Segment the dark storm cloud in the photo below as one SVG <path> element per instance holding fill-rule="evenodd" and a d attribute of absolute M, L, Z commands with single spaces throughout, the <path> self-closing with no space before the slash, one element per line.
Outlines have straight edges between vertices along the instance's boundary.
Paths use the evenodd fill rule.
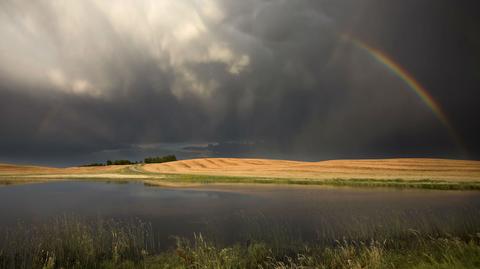
<path fill-rule="evenodd" d="M 425 6 L 401 5 L 400 14 L 391 14 L 391 9 L 374 1 L 267 1 L 257 0 L 235 1 L 87 1 L 69 2 L 45 1 L 3 1 L 0 7 L 0 125 L 0 158 L 5 160 L 26 156 L 32 160 L 53 156 L 64 157 L 127 148 L 140 144 L 194 141 L 256 141 L 262 145 L 262 153 L 313 159 L 352 157 L 405 156 L 438 156 L 463 157 L 440 122 L 400 79 L 366 53 L 341 36 L 346 33 L 355 35 L 401 57 L 401 62 L 420 79 L 447 110 L 465 138 L 471 155 L 478 156 L 479 148 L 473 138 L 479 131 L 466 118 L 479 114 L 469 94 L 478 83 L 478 61 L 473 61 L 464 67 L 468 82 L 457 86 L 455 104 L 448 103 L 450 90 L 441 85 L 464 78 L 459 72 L 437 82 L 428 68 L 438 69 L 438 63 L 421 60 L 419 56 L 441 50 L 442 39 L 435 34 L 415 47 L 418 51 L 401 46 L 391 40 L 408 38 L 403 29 L 412 25 L 397 26 L 406 19 L 402 15 L 414 8 L 424 10 L 424 21 L 432 12 L 431 33 L 447 8 L 431 11 Z M 458 33 L 460 26 L 445 31 Z"/>

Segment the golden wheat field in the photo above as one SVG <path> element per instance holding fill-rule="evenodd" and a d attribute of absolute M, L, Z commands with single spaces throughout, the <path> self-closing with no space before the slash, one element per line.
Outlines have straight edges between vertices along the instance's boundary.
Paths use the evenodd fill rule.
<path fill-rule="evenodd" d="M 47 175 L 52 174 L 80 174 L 103 173 L 112 172 L 114 173 L 126 167 L 125 165 L 111 166 L 84 167 L 77 167 L 59 168 L 39 166 L 27 165 L 1 164 L 0 165 L 0 175 L 18 175 L 41 174 Z"/>
<path fill-rule="evenodd" d="M 274 178 L 307 179 L 321 180 L 326 179 L 361 179 L 390 180 L 394 179 L 411 180 L 433 180 L 467 182 L 480 182 L 480 161 L 453 160 L 441 159 L 417 159 L 411 158 L 395 159 L 343 160 L 334 160 L 314 162 L 307 162 L 280 160 L 262 159 L 228 158 L 204 158 L 202 159 L 193 159 L 157 164 L 100 166 L 96 167 L 77 167 L 59 168 L 36 166 L 28 166 L 5 164 L 0 164 L 0 177 L 11 177 L 24 178 L 28 177 L 41 178 L 86 178 L 116 178 L 120 179 L 131 178 L 147 178 L 154 177 L 158 179 L 164 174 L 199 175 Z"/>
<path fill-rule="evenodd" d="M 394 179 L 417 180 L 429 179 L 433 180 L 480 181 L 480 161 L 449 160 L 443 159 L 416 159 L 412 158 L 398 159 L 347 160 L 335 160 L 315 162 L 307 162 L 261 159 L 217 158 L 206 158 L 204 159 L 194 159 L 158 164 L 147 164 L 142 167 L 145 171 L 156 173 L 212 175 L 231 176 L 266 177 L 285 178 L 334 179 Z"/>

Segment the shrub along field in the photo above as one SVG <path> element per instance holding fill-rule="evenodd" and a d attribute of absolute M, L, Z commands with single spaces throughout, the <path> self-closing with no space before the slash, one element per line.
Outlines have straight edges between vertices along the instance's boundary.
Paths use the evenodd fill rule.
<path fill-rule="evenodd" d="M 151 225 L 140 220 L 130 221 L 121 221 L 100 219 L 88 220 L 73 216 L 61 216 L 42 224 L 30 225 L 21 224 L 2 233 L 0 249 L 0 268 L 360 268 L 480 268 L 480 234 L 470 233 L 451 235 L 439 229 L 434 233 L 421 233 L 413 230 L 402 231 L 394 237 L 390 234 L 380 234 L 369 240 L 341 239 L 328 243 L 302 243 L 288 238 L 294 238 L 276 230 L 273 240 L 258 240 L 251 238 L 233 245 L 226 245 L 209 239 L 200 234 L 195 234 L 191 239 L 177 238 L 175 247 L 165 250 L 160 249 Z"/>

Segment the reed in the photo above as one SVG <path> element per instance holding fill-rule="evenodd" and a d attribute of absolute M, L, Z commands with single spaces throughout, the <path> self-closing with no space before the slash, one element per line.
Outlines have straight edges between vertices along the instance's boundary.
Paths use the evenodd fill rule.
<path fill-rule="evenodd" d="M 434 232 L 410 230 L 388 232 L 365 239 L 368 232 L 350 235 L 328 243 L 322 242 L 305 242 L 294 232 L 274 225 L 263 231 L 264 236 L 258 236 L 262 231 L 253 232 L 245 240 L 227 245 L 207 239 L 203 234 L 195 234 L 192 239 L 176 238 L 176 245 L 168 250 L 160 249 L 151 225 L 140 220 L 126 221 L 99 218 L 92 220 L 67 215 L 55 218 L 42 224 L 20 224 L 2 233 L 0 248 L 0 268 L 165 268 L 260 268 L 264 269 L 297 268 L 360 268 L 478 268 L 480 264 L 480 233 L 472 233 L 455 235 L 440 231 Z"/>
<path fill-rule="evenodd" d="M 29 225 L 19 223 L 16 227 L 6 230 L 1 241 L 0 268 L 101 268 L 102 263 L 106 261 L 117 263 L 128 261 L 136 264 L 142 262 L 145 256 L 154 249 L 153 233 L 150 225 L 139 220 L 127 222 L 113 220 L 97 219 L 88 221 L 79 217 L 65 215 L 51 220 L 43 224 Z"/>

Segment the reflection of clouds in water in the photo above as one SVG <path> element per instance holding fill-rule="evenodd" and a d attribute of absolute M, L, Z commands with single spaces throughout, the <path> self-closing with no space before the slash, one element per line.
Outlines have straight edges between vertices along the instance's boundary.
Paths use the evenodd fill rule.
<path fill-rule="evenodd" d="M 128 219 L 138 218 L 151 223 L 163 239 L 173 234 L 190 236 L 194 232 L 208 232 L 226 240 L 240 240 L 252 234 L 261 238 L 271 239 L 283 233 L 297 239 L 304 235 L 306 240 L 325 240 L 358 232 L 368 236 L 383 230 L 412 228 L 421 229 L 443 229 L 447 231 L 465 231 L 466 227 L 476 228 L 480 223 L 480 195 L 475 192 L 467 192 L 367 189 L 305 187 L 247 186 L 225 187 L 208 186 L 193 190 L 147 187 L 140 183 L 68 182 L 55 182 L 42 184 L 0 187 L 0 224 L 7 223 L 13 224 L 18 219 L 30 220 L 33 216 L 38 219 L 63 214 L 78 214 L 84 218 L 101 216 Z"/>
<path fill-rule="evenodd" d="M 206 199 L 213 200 L 217 200 L 223 197 L 219 194 L 214 192 L 194 191 L 196 190 L 189 191 L 170 189 L 162 189 L 161 187 L 153 186 L 143 187 L 143 185 L 138 184 L 138 187 L 133 188 L 129 191 L 129 195 L 136 197 L 144 198 L 161 199 L 159 200 L 168 199 L 200 199 L 204 200 Z"/>

